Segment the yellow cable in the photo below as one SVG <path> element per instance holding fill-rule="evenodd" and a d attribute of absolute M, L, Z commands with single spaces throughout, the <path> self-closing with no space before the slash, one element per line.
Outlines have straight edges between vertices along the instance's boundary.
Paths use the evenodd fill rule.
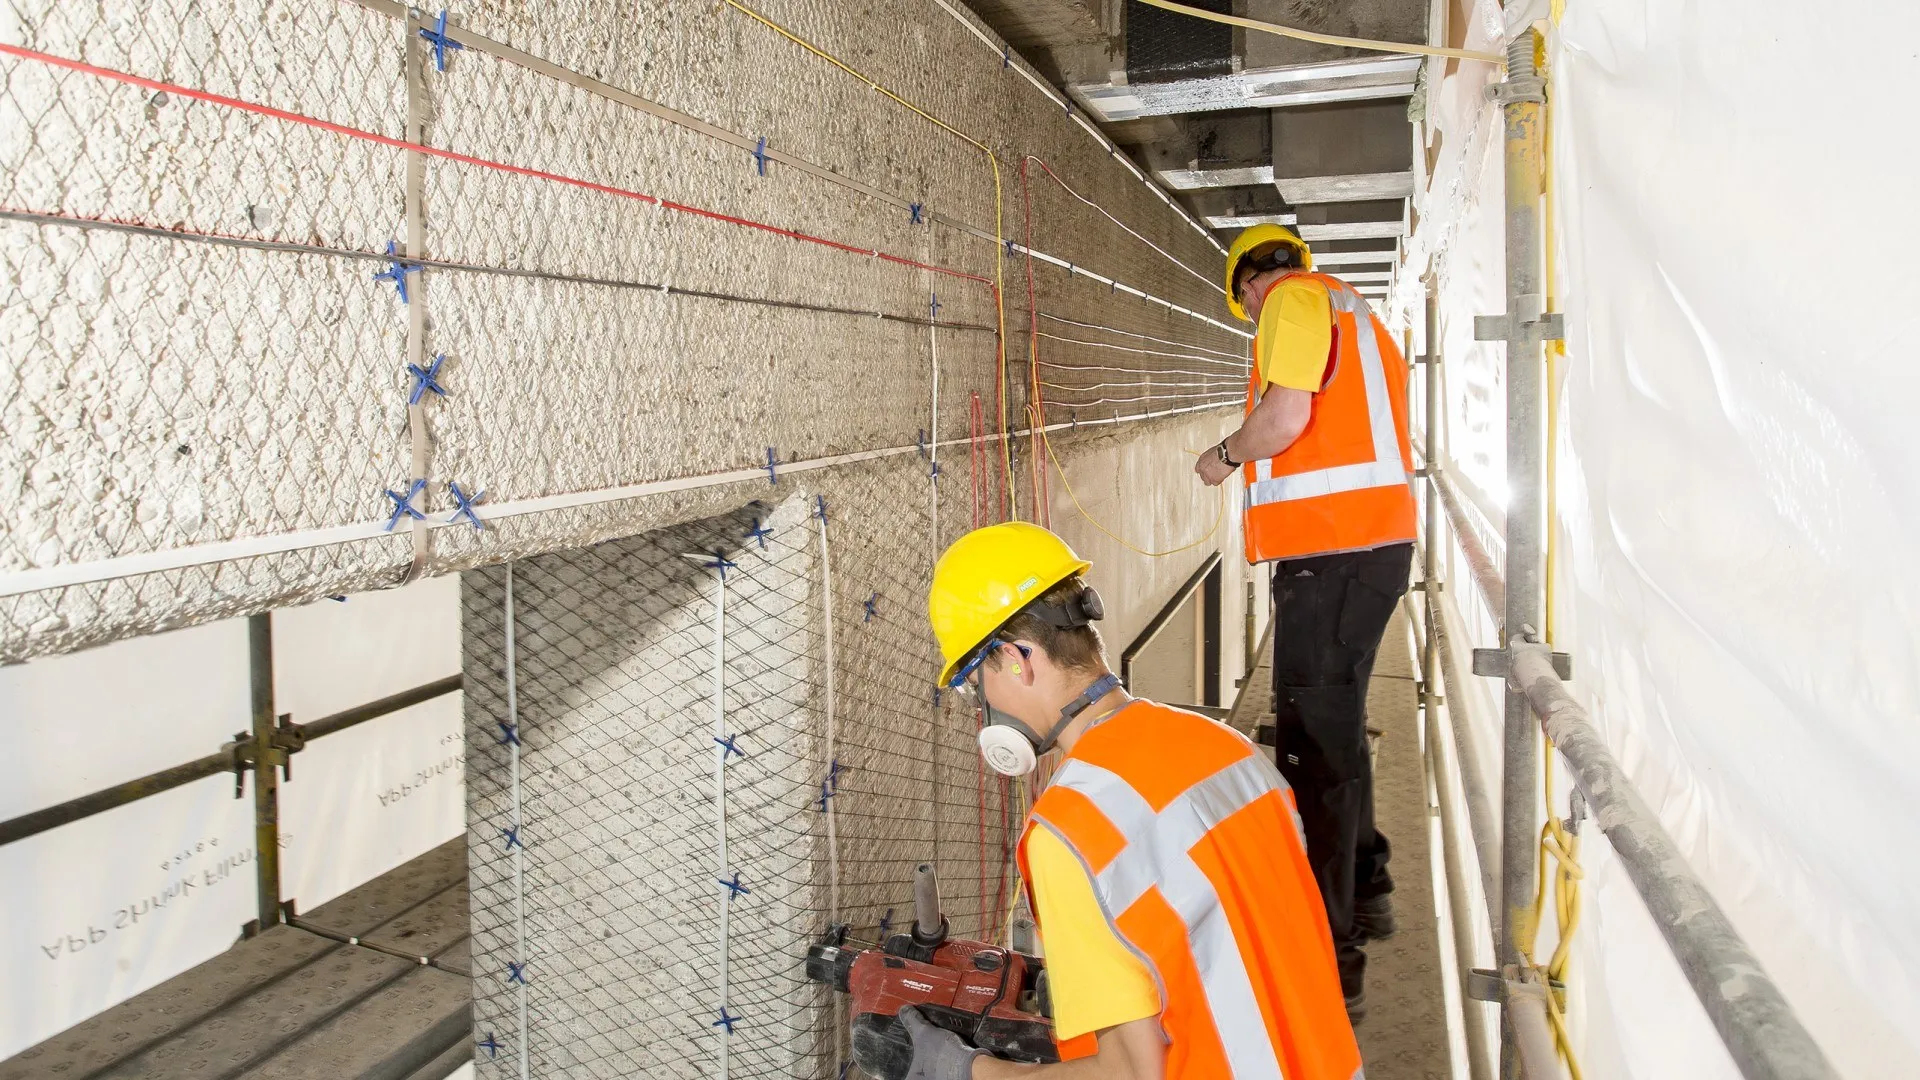
<path fill-rule="evenodd" d="M 995 223 L 995 303 L 999 337 L 998 344 L 997 377 L 1001 390 L 999 394 L 1001 431 L 1007 430 L 1006 335 L 1004 300 L 1004 253 L 1007 245 L 1004 236 L 1002 182 L 999 163 L 994 152 L 987 144 L 970 136 L 881 85 L 875 80 L 785 27 L 737 0 L 724 0 L 727 4 L 858 80 L 927 121 L 977 148 L 986 155 L 991 167 L 994 186 Z M 1012 496 L 1011 437 L 1002 440 L 1003 483 Z"/>
<path fill-rule="evenodd" d="M 1153 7 L 1210 21 L 1314 43 L 1407 55 L 1432 56 L 1504 64 L 1504 56 L 1461 49 L 1328 35 L 1247 18 L 1207 11 L 1166 0 L 1140 0 Z"/>
<path fill-rule="evenodd" d="M 1155 558 L 1165 557 L 1197 547 L 1209 540 L 1218 530 L 1225 517 L 1227 498 L 1224 483 L 1218 487 L 1218 508 L 1215 519 L 1205 534 L 1190 542 L 1164 551 L 1147 551 L 1135 546 L 1118 536 L 1091 515 L 1080 502 L 1051 444 L 1050 438 L 1042 431 L 1041 441 L 1060 476 L 1064 487 L 1079 514 L 1098 530 L 1127 550 L 1146 557 Z M 1197 457 L 1200 452 L 1188 450 L 1187 453 Z"/>
<path fill-rule="evenodd" d="M 1538 880 L 1532 924 L 1537 932 L 1547 905 L 1548 879 L 1551 875 L 1557 931 L 1556 948 L 1543 969 L 1548 983 L 1547 1004 L 1557 1049 L 1573 1080 L 1583 1080 L 1565 1013 L 1565 991 L 1552 988 L 1557 983 L 1564 988 L 1571 965 L 1571 944 L 1580 921 L 1584 872 L 1579 862 L 1580 836 L 1568 831 L 1554 813 L 1552 742 L 1543 738 L 1549 751 L 1544 757 L 1543 790 L 1549 818 L 1541 830 Z M 1557 639 L 1558 609 L 1555 579 L 1558 561 L 1557 442 L 1560 373 L 1565 354 L 1564 340 L 1549 341 L 1545 355 L 1548 404 L 1545 471 L 1547 531 L 1545 557 L 1545 639 L 1550 646 Z M 1552 125 L 1550 115 L 1543 128 L 1541 187 L 1546 310 L 1559 311 L 1552 161 Z M 1536 69 L 1549 85 L 1547 110 L 1552 110 L 1552 98 L 1545 32 L 1535 40 Z M 1564 0 L 1553 0 L 1549 25 L 1556 25 L 1564 12 Z M 1530 959 L 1536 942 L 1528 941 L 1522 950 Z"/>

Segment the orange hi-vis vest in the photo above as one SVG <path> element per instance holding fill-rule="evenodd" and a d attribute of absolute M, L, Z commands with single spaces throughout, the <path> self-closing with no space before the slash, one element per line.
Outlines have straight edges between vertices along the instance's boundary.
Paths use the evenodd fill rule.
<path fill-rule="evenodd" d="M 1290 787 L 1267 758 L 1239 733 L 1209 718 L 1143 700 L 1132 702 L 1082 735 L 1036 803 L 1017 851 L 1023 879 L 1029 881 L 1026 842 L 1036 828 L 1052 831 L 1086 868 L 1100 909 L 1115 933 L 1152 971 L 1162 997 L 1161 1025 L 1167 1040 L 1167 1080 L 1352 1080 L 1362 1077 L 1360 1056 L 1344 1005 L 1333 944 Z M 1062 1059 L 1092 1056 L 1098 1046 L 1090 1035 L 1061 1045 Z"/>
<path fill-rule="evenodd" d="M 1327 286 L 1335 325 L 1330 370 L 1314 399 L 1310 421 L 1296 441 L 1279 455 L 1242 465 L 1246 486 L 1243 533 L 1247 560 L 1252 563 L 1368 549 L 1415 539 L 1416 508 L 1410 480 L 1413 469 L 1407 422 L 1406 363 L 1388 332 L 1353 287 L 1329 275 L 1300 273 Z M 1257 364 L 1251 375 L 1245 408 L 1251 414 L 1263 390 Z"/>

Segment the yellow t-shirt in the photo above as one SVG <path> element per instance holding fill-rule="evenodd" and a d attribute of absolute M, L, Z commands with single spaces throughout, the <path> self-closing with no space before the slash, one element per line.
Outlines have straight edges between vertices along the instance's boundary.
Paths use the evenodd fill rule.
<path fill-rule="evenodd" d="M 1063 1040 L 1161 1014 L 1162 1004 L 1159 987 L 1146 964 L 1120 941 L 1102 915 L 1083 864 L 1056 835 L 1044 828 L 1035 828 L 1027 842 L 1026 856 L 1042 939 L 1056 1039 Z"/>
<path fill-rule="evenodd" d="M 1331 303 L 1326 286 L 1318 281 L 1297 276 L 1285 278 L 1268 293 L 1262 306 L 1258 328 L 1256 362 L 1263 392 L 1269 384 L 1314 393 L 1321 390 L 1331 352 L 1333 333 Z"/>

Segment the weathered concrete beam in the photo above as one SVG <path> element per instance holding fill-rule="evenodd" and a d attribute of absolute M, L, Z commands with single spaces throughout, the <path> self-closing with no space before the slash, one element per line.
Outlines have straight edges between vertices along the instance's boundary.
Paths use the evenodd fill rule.
<path fill-rule="evenodd" d="M 1110 81 L 1073 83 L 1068 90 L 1091 114 L 1107 122 L 1151 116 L 1209 112 L 1231 109 L 1290 107 L 1331 102 L 1406 97 L 1411 94 L 1421 58 L 1383 55 L 1319 64 L 1251 69 L 1212 78 L 1124 85 Z"/>
<path fill-rule="evenodd" d="M 1246 0 L 1240 13 L 1254 19 L 1310 29 L 1329 34 L 1375 40 L 1414 43 L 1427 43 L 1429 0 Z M 1358 55 L 1352 50 L 1291 39 L 1265 33 L 1246 32 L 1242 52 L 1246 68 L 1308 64 Z"/>
<path fill-rule="evenodd" d="M 1334 240 L 1373 239 L 1402 237 L 1408 234 L 1407 205 L 1406 200 L 1383 200 L 1308 204 L 1295 207 L 1301 236 L 1310 242 Z"/>
<path fill-rule="evenodd" d="M 1336 103 L 1271 111 L 1274 183 L 1283 196 L 1292 204 L 1344 202 L 1409 198 L 1413 191 L 1413 131 L 1403 100 Z"/>

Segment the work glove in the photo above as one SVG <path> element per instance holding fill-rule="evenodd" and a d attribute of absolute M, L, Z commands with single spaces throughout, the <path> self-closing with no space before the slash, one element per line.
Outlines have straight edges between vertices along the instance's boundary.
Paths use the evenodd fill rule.
<path fill-rule="evenodd" d="M 913 1056 L 904 1080 L 971 1080 L 973 1059 L 986 1052 L 966 1043 L 961 1037 L 927 1021 L 916 1007 L 900 1009 L 897 1015 L 912 1041 Z"/>

